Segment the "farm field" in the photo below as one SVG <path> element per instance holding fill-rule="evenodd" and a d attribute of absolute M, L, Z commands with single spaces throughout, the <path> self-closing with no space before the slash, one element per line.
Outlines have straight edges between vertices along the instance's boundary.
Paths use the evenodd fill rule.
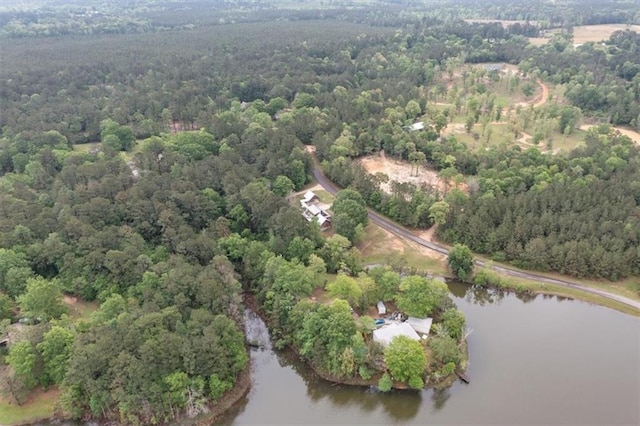
<path fill-rule="evenodd" d="M 577 26 L 573 28 L 573 40 L 574 44 L 578 45 L 590 42 L 598 42 L 609 39 L 612 34 L 616 31 L 621 31 L 628 30 L 640 32 L 640 25 L 614 24 L 603 24 L 601 25 L 595 25 Z M 550 30 L 548 33 L 549 37 L 541 37 L 529 38 L 530 42 L 535 45 L 542 45 L 547 43 L 550 39 L 552 33 L 560 30 Z"/>

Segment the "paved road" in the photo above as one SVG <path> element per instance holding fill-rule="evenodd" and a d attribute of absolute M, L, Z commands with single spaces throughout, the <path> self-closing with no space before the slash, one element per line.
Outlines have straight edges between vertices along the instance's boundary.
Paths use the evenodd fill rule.
<path fill-rule="evenodd" d="M 551 278 L 536 274 L 496 265 L 489 265 L 485 262 L 476 260 L 475 265 L 482 267 L 487 266 L 496 271 L 502 274 L 544 283 L 552 284 L 575 289 L 594 294 L 613 300 L 640 310 L 640 302 L 620 295 L 610 293 L 602 290 L 584 286 L 576 282 L 565 280 Z M 441 245 L 426 240 L 417 236 L 405 228 L 396 224 L 383 216 L 369 209 L 369 217 L 371 221 L 397 236 L 413 242 L 442 254 L 447 255 L 449 250 Z M 313 174 L 318 183 L 328 192 L 334 195 L 341 189 L 334 184 L 323 174 L 314 157 L 314 167 Z"/>

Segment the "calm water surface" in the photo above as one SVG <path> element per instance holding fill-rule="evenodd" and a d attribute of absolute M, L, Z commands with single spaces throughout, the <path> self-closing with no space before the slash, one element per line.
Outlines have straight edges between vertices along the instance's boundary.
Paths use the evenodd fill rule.
<path fill-rule="evenodd" d="M 251 424 L 471 424 L 640 425 L 640 320 L 609 309 L 580 302 L 540 296 L 527 301 L 520 300 L 513 295 L 473 291 L 464 285 L 450 285 L 456 304 L 466 315 L 468 324 L 473 331 L 468 340 L 470 361 L 468 372 L 472 384 L 466 385 L 459 382 L 445 391 L 395 392 L 383 394 L 364 388 L 334 386 L 316 378 L 304 366 L 286 354 L 274 353 L 269 346 L 252 350 L 253 386 L 248 394 L 221 423 L 234 425 Z M 263 343 L 268 341 L 265 329 L 259 320 L 252 318 L 250 334 L 261 335 Z"/>

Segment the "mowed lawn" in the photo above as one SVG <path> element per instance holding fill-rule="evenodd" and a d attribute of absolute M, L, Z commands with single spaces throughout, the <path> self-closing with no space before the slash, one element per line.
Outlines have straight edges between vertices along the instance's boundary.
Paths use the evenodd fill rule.
<path fill-rule="evenodd" d="M 27 403 L 20 406 L 11 404 L 4 400 L 0 400 L 0 425 L 9 426 L 35 422 L 42 419 L 51 418 L 55 412 L 55 407 L 59 399 L 60 391 L 56 389 L 52 389 L 45 392 L 40 390 L 30 395 Z"/>

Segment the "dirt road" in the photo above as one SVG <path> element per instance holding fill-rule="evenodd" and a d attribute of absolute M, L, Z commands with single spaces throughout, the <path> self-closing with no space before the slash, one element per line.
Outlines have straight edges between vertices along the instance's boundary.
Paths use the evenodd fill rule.
<path fill-rule="evenodd" d="M 536 108 L 541 106 L 545 104 L 548 100 L 549 94 L 549 90 L 547 85 L 539 79 L 537 79 L 538 86 L 539 85 L 542 89 L 542 98 L 532 106 L 536 107 Z"/>

